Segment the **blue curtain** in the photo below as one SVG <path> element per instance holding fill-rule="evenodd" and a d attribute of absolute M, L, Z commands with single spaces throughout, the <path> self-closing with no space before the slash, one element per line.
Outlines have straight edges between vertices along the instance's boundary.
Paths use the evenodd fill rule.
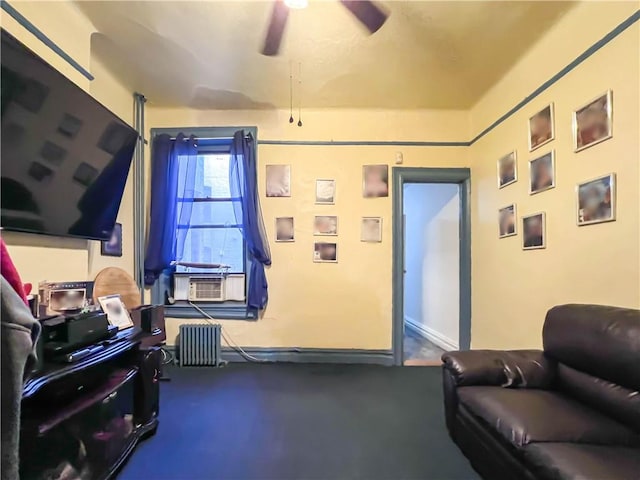
<path fill-rule="evenodd" d="M 247 298 L 247 307 L 251 309 L 262 309 L 266 306 L 268 299 L 268 289 L 265 271 L 265 266 L 271 265 L 271 258 L 260 207 L 257 185 L 257 173 L 254 140 L 251 135 L 245 136 L 245 132 L 243 130 L 235 132 L 230 151 L 230 188 L 232 197 L 241 199 L 234 202 L 234 210 L 237 223 L 243 225 L 242 231 L 248 250 L 251 262 Z"/>
<path fill-rule="evenodd" d="M 178 199 L 192 199 L 195 182 L 196 162 L 198 153 L 196 140 L 193 135 L 187 139 L 180 133 L 174 141 L 167 133 L 155 137 L 152 145 L 150 222 L 148 230 L 147 247 L 144 266 L 145 272 L 145 284 L 149 286 L 155 282 L 162 272 L 170 268 L 173 261 L 181 260 L 187 228 L 177 229 L 177 225 L 189 225 L 193 205 L 192 200 L 178 203 Z"/>

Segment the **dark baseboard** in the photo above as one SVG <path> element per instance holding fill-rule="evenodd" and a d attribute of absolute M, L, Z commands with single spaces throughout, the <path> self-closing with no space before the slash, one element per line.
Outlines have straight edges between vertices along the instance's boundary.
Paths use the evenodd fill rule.
<path fill-rule="evenodd" d="M 337 363 L 393 365 L 393 356 L 391 350 L 334 349 L 312 348 L 243 348 L 248 354 L 262 360 L 273 362 L 302 363 Z M 237 351 L 228 347 L 223 347 L 222 352 L 222 359 L 231 362 L 244 362 L 248 361 Z"/>
<path fill-rule="evenodd" d="M 338 349 L 310 348 L 286 348 L 243 347 L 244 351 L 250 355 L 262 360 L 269 362 L 298 363 L 334 363 L 357 364 L 372 364 L 389 366 L 393 364 L 393 355 L 391 350 Z M 222 360 L 230 362 L 249 362 L 240 353 L 229 347 L 222 347 Z M 164 346 L 168 350 L 176 353 L 176 346 Z"/>

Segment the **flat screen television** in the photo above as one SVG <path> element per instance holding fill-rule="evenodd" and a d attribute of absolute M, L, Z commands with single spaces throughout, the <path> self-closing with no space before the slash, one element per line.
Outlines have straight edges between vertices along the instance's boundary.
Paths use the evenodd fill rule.
<path fill-rule="evenodd" d="M 136 131 L 63 75 L 9 34 L 2 29 L 1 38 L 1 90 L 0 225 L 3 229 L 60 236 L 69 236 L 100 240 L 108 240 L 114 227 L 137 140 Z"/>

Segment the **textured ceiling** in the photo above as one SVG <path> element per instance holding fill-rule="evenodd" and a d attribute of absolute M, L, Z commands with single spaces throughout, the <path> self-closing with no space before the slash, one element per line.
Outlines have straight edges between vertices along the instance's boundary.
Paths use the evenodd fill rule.
<path fill-rule="evenodd" d="M 378 2 L 390 13 L 389 21 L 371 37 L 349 12 L 337 1 L 312 1 L 306 10 L 291 10 L 279 57 L 266 57 L 259 54 L 271 9 L 271 2 L 220 1 L 198 2 L 176 2 L 81 1 L 76 4 L 98 30 L 92 37 L 92 52 L 130 88 L 143 93 L 153 104 L 165 106 L 187 106 L 200 109 L 261 109 L 289 107 L 289 76 L 292 64 L 294 73 L 294 102 L 300 99 L 305 108 L 392 108 L 407 109 L 430 108 L 468 108 L 517 61 L 522 54 L 572 6 L 573 2 L 505 1 Z M 297 84 L 299 61 L 301 65 L 301 86 Z"/>

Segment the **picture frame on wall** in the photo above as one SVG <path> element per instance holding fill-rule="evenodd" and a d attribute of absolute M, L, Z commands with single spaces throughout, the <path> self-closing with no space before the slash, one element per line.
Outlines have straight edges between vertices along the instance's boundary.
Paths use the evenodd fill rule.
<path fill-rule="evenodd" d="M 314 235 L 319 236 L 336 236 L 338 233 L 338 216 L 315 216 L 314 221 Z"/>
<path fill-rule="evenodd" d="M 574 144 L 574 151 L 578 152 L 604 141 L 612 137 L 612 125 L 613 121 L 612 114 L 612 90 L 610 89 L 580 107 L 573 112 L 573 120 L 572 124 Z"/>
<path fill-rule="evenodd" d="M 316 190 L 315 197 L 316 195 L 315 204 L 324 204 L 331 205 L 335 204 L 336 181 L 332 179 L 316 179 Z"/>
<path fill-rule="evenodd" d="M 548 190 L 555 187 L 555 151 L 553 150 L 529 161 L 529 194 L 532 195 Z"/>
<path fill-rule="evenodd" d="M 614 221 L 616 218 L 616 176 L 614 172 L 609 174 L 580 183 L 576 187 L 577 225 L 581 226 Z"/>
<path fill-rule="evenodd" d="M 516 204 L 514 203 L 504 207 L 498 210 L 499 238 L 504 238 L 517 235 L 517 211 Z"/>
<path fill-rule="evenodd" d="M 361 241 L 371 243 L 378 243 L 382 241 L 382 217 L 362 217 L 361 226 Z"/>
<path fill-rule="evenodd" d="M 275 220 L 276 242 L 295 242 L 294 217 L 277 217 Z"/>
<path fill-rule="evenodd" d="M 338 254 L 337 243 L 329 242 L 314 242 L 314 254 L 313 261 L 317 263 L 337 263 L 338 259 Z"/>
<path fill-rule="evenodd" d="M 497 162 L 497 171 L 498 187 L 503 188 L 516 182 L 517 180 L 517 154 L 515 150 L 500 158 Z"/>
<path fill-rule="evenodd" d="M 528 125 L 528 129 L 529 151 L 532 151 L 550 142 L 555 138 L 554 119 L 554 104 L 552 102 L 529 118 Z"/>
<path fill-rule="evenodd" d="M 273 165 L 266 165 L 266 197 L 291 197 L 291 165 L 285 165 L 275 164 Z"/>
<path fill-rule="evenodd" d="M 122 257 L 123 254 L 122 249 L 122 224 L 116 223 L 112 232 L 110 239 L 106 241 L 101 241 L 101 256 L 107 256 Z"/>
<path fill-rule="evenodd" d="M 388 165 L 380 164 L 382 165 L 367 165 L 363 166 L 363 198 L 372 198 L 389 197 L 389 180 Z"/>
<path fill-rule="evenodd" d="M 539 212 L 522 217 L 523 246 L 523 250 L 527 250 L 542 249 L 546 248 L 546 216 L 545 212 Z"/>

